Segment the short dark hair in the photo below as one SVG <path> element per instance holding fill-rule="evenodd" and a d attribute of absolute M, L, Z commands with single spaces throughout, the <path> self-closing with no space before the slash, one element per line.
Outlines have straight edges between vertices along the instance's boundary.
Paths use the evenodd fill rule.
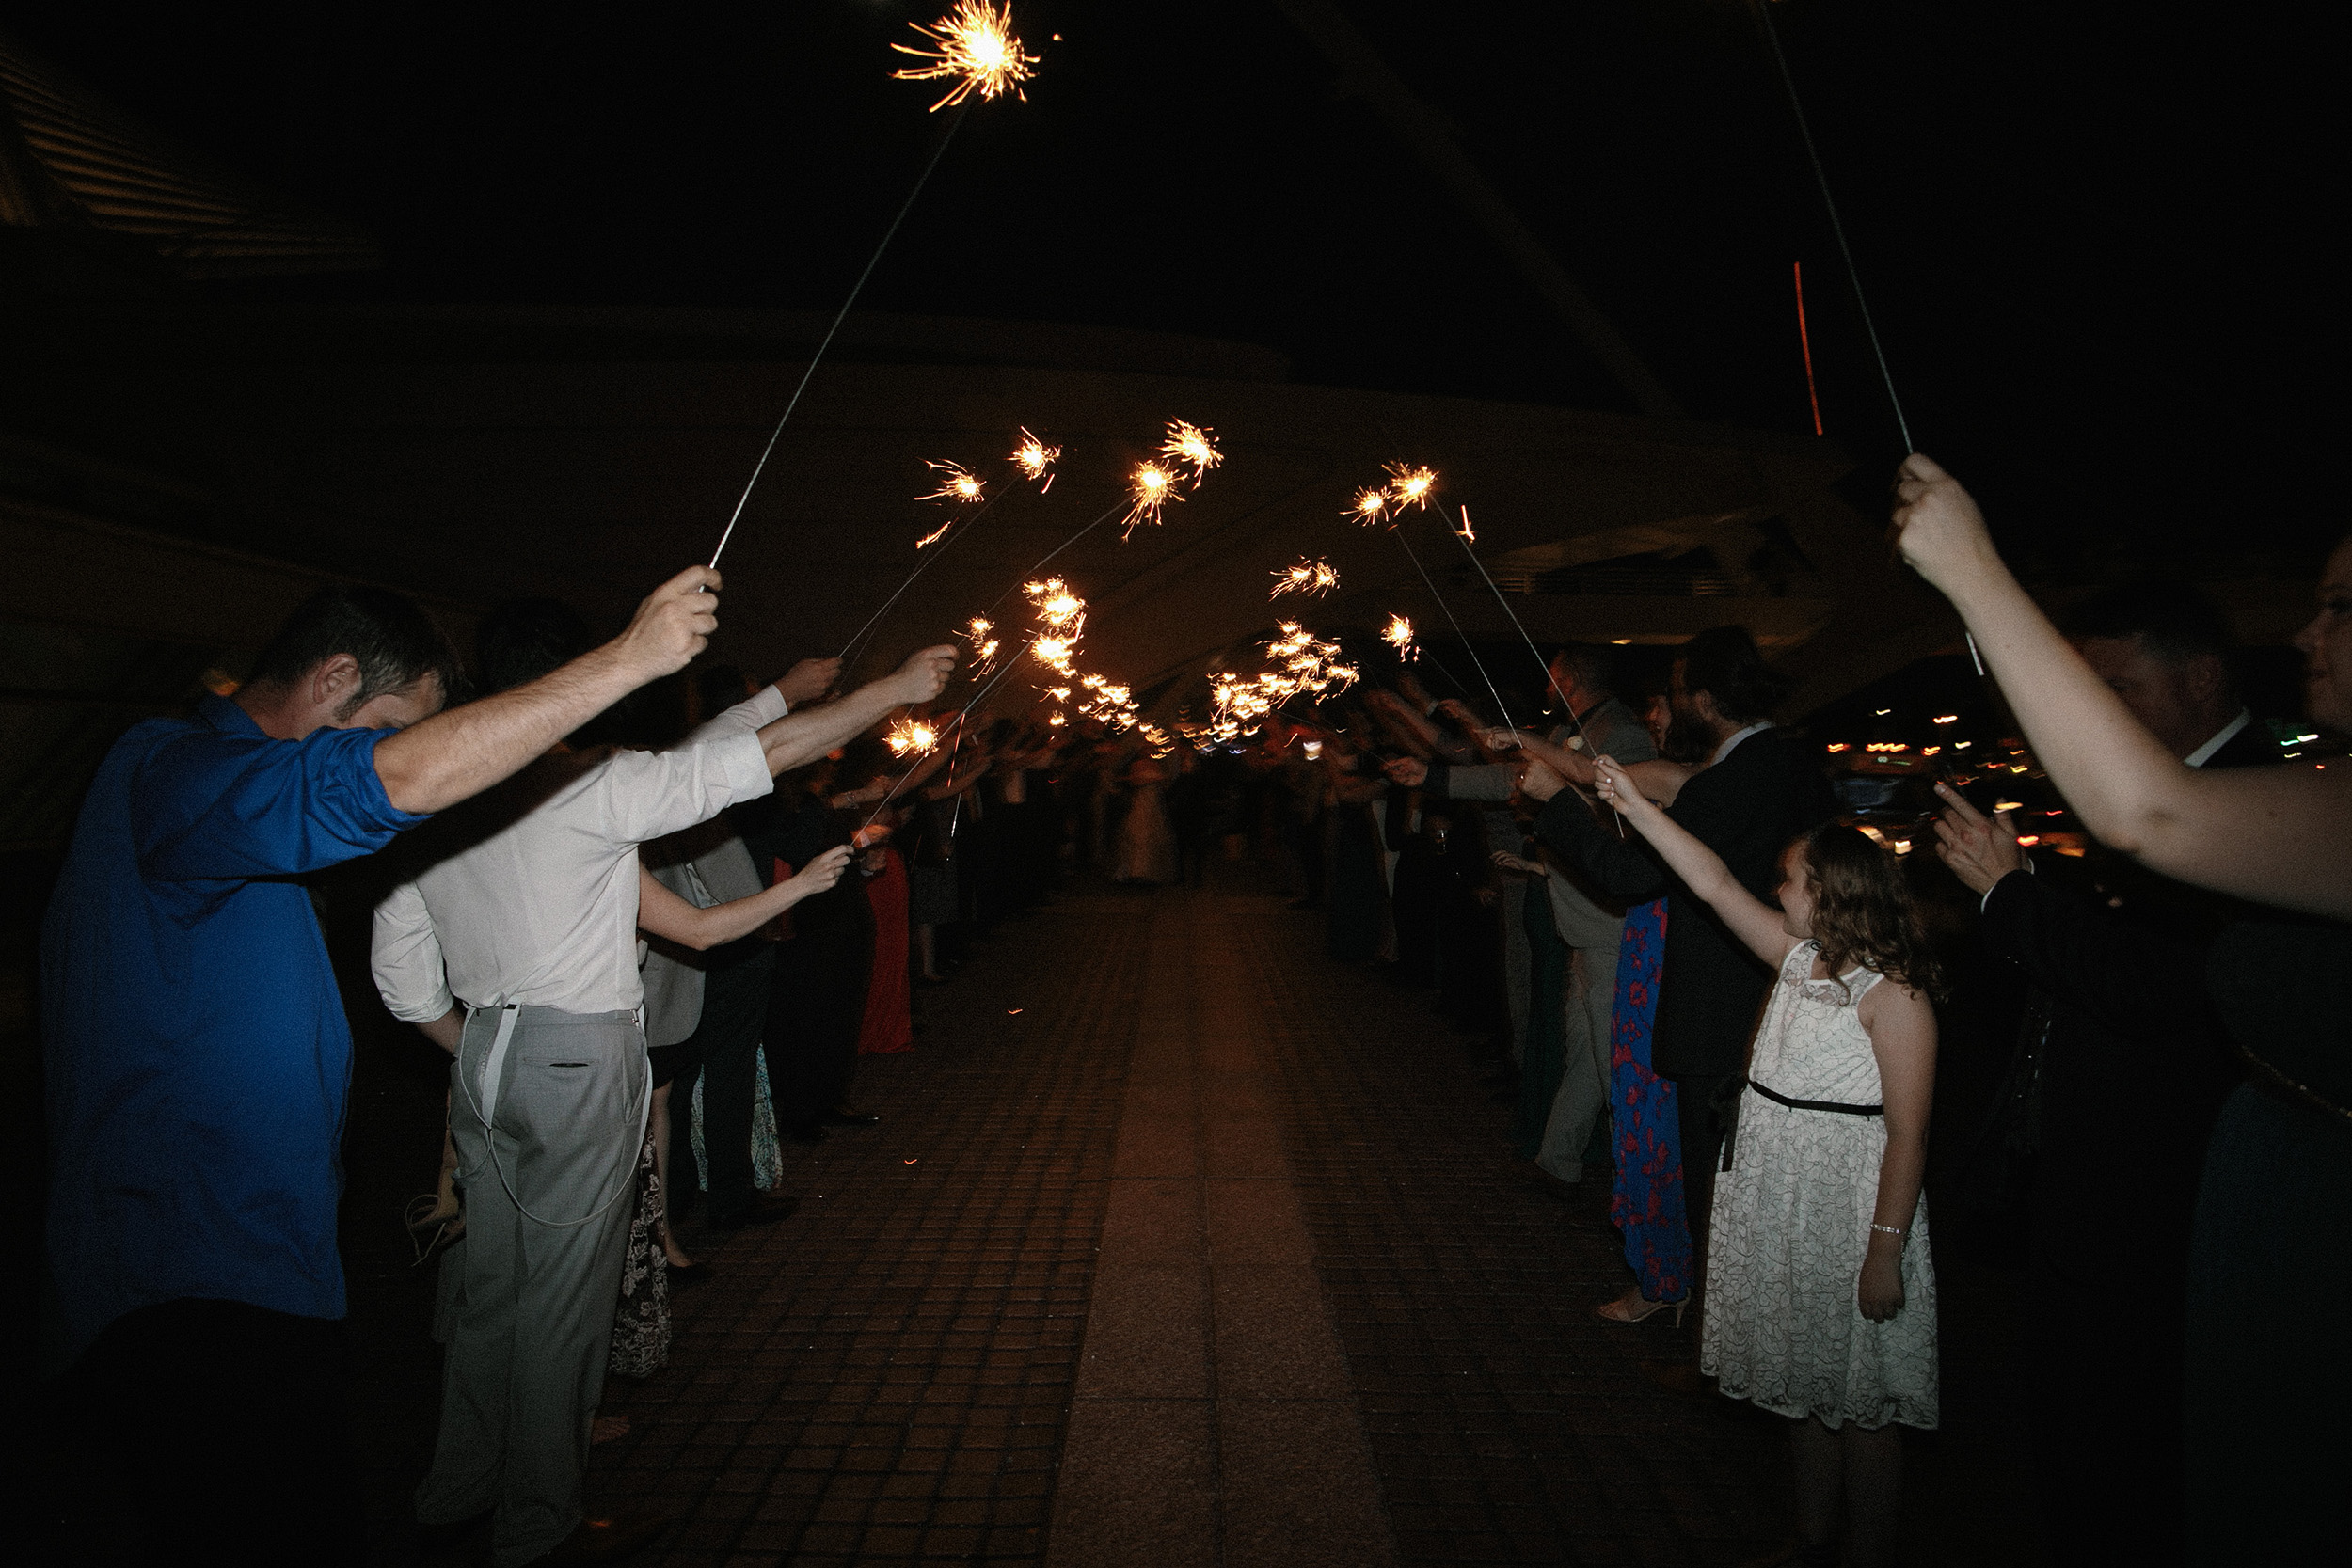
<path fill-rule="evenodd" d="M 2208 656 L 2227 660 L 2237 644 L 2227 615 L 2210 597 L 2191 585 L 2174 579 L 2151 578 L 2128 580 L 2105 589 L 2069 608 L 2061 618 L 2061 631 L 2074 640 L 2137 640 L 2155 657 L 2177 666 Z"/>
<path fill-rule="evenodd" d="M 364 585 L 335 585 L 318 591 L 289 615 L 256 659 L 247 685 L 266 689 L 288 689 L 336 655 L 349 655 L 358 667 L 361 685 L 343 708 L 347 714 L 378 695 L 407 689 L 429 675 L 437 678 L 446 699 L 457 696 L 462 685 L 462 672 L 453 648 L 432 617 L 409 598 L 389 590 Z"/>
<path fill-rule="evenodd" d="M 1565 667 L 1578 685 L 1604 697 L 1618 695 L 1618 660 L 1614 649 L 1608 645 L 1584 642 L 1568 642 L 1556 645 L 1547 665 Z"/>
<path fill-rule="evenodd" d="M 1789 678 L 1766 663 L 1751 633 L 1743 626 L 1733 625 L 1713 627 L 1691 639 L 1678 650 L 1678 661 L 1684 665 L 1683 685 L 1687 692 L 1708 692 L 1724 718 L 1744 725 L 1766 718 L 1793 685 Z"/>
<path fill-rule="evenodd" d="M 506 601 L 493 608 L 477 627 L 477 653 L 485 692 L 498 693 L 543 677 L 594 647 L 596 641 L 586 621 L 569 606 L 550 598 L 527 598 Z"/>

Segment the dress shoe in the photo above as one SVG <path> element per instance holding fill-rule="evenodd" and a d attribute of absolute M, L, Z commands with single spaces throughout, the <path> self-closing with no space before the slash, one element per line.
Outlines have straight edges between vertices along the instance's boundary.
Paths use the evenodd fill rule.
<path fill-rule="evenodd" d="M 571 1565 L 619 1561 L 656 1543 L 676 1521 L 671 1517 L 628 1520 L 584 1520 L 550 1552 L 533 1561 L 530 1568 L 566 1568 Z"/>
<path fill-rule="evenodd" d="M 762 1194 L 756 1196 L 738 1213 L 723 1218 L 714 1215 L 712 1224 L 715 1228 L 726 1231 L 739 1230 L 748 1226 L 761 1226 L 774 1223 L 793 1215 L 799 1206 L 797 1198 Z"/>
<path fill-rule="evenodd" d="M 870 1127 L 879 1125 L 883 1118 L 878 1114 L 864 1113 L 846 1107 L 839 1107 L 823 1117 L 823 1123 L 830 1126 L 851 1127 Z"/>

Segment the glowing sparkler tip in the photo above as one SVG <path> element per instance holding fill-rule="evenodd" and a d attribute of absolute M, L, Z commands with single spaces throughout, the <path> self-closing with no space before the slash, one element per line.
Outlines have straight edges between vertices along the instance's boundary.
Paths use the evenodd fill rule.
<path fill-rule="evenodd" d="M 1424 507 L 1438 477 L 1436 471 L 1426 467 L 1398 462 L 1385 465 L 1385 469 L 1391 476 L 1391 483 L 1387 489 L 1387 497 L 1399 509 L 1408 505 Z"/>
<path fill-rule="evenodd" d="M 968 501 L 977 501 L 984 497 L 985 483 L 962 465 L 950 461 L 928 461 L 925 465 L 938 476 L 938 488 L 914 499 L 920 501 L 940 499 Z"/>
<path fill-rule="evenodd" d="M 1131 503 L 1124 521 L 1122 539 L 1131 534 L 1135 527 L 1146 520 L 1157 526 L 1162 520 L 1162 509 L 1168 500 L 1183 499 L 1176 491 L 1176 477 L 1168 467 L 1147 459 L 1136 466 L 1131 477 L 1130 489 Z"/>
<path fill-rule="evenodd" d="M 976 91 L 986 101 L 1010 90 L 1016 98 L 1024 98 L 1020 84 L 1031 78 L 1039 57 L 1025 53 L 1019 40 L 1012 35 L 1009 1 L 993 7 L 984 0 L 959 0 L 953 10 L 933 24 L 909 24 L 935 48 L 893 43 L 893 50 L 929 63 L 894 71 L 894 80 L 954 80 L 955 86 L 931 106 L 931 111 L 961 103 Z"/>
<path fill-rule="evenodd" d="M 1401 662 L 1409 662 L 1418 657 L 1415 629 L 1410 620 L 1400 614 L 1392 614 L 1383 633 L 1383 639 L 1395 652 Z"/>
<path fill-rule="evenodd" d="M 909 716 L 895 722 L 885 736 L 885 743 L 894 754 L 899 756 L 927 753 L 935 746 L 938 736 L 932 728 L 921 721 Z"/>
<path fill-rule="evenodd" d="M 1063 450 L 1059 446 L 1048 447 L 1024 426 L 1021 430 L 1021 443 L 1010 455 L 1010 460 L 1026 478 L 1033 480 L 1044 478 Z"/>
<path fill-rule="evenodd" d="M 1348 515 L 1368 525 L 1383 520 L 1390 505 L 1390 499 L 1385 491 L 1369 487 L 1359 489 L 1350 506 Z"/>
<path fill-rule="evenodd" d="M 1213 432 L 1179 419 L 1168 423 L 1167 436 L 1161 449 L 1163 455 L 1191 467 L 1191 485 L 1197 488 L 1205 473 L 1221 463 L 1223 455 L 1214 444 Z"/>

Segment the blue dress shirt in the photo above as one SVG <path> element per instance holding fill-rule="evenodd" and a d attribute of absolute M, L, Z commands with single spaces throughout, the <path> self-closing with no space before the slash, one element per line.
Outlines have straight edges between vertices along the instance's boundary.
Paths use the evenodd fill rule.
<path fill-rule="evenodd" d="M 341 1318 L 346 1307 L 335 1232 L 352 1038 L 302 874 L 370 853 L 423 818 L 393 808 L 374 769 L 373 750 L 393 731 L 321 729 L 299 742 L 270 739 L 235 703 L 210 697 L 193 718 L 142 721 L 115 743 L 89 789 L 42 929 L 41 996 L 52 1174 L 47 1223 L 52 1369 L 70 1363 L 115 1319 L 140 1307 L 185 1298 L 231 1300 L 300 1316 Z"/>

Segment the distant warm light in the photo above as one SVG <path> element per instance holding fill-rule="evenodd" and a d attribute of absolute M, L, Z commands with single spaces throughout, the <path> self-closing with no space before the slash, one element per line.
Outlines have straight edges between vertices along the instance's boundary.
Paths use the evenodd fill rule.
<path fill-rule="evenodd" d="M 2020 847 L 2030 847 L 2041 843 L 2041 834 L 2026 834 L 2017 836 L 2016 842 Z"/>
<path fill-rule="evenodd" d="M 1938 754 L 1943 749 L 1942 745 L 1924 747 L 1921 752 L 1921 756 L 1931 756 Z"/>
<path fill-rule="evenodd" d="M 2023 802 L 2016 800 L 1996 800 L 1994 807 L 1995 812 L 2010 812 L 2022 809 Z"/>
<path fill-rule="evenodd" d="M 1887 716 L 1891 713 L 1891 709 L 1880 709 L 1874 711 L 1876 716 Z"/>
<path fill-rule="evenodd" d="M 1909 744 L 1901 742 L 1871 742 L 1867 745 L 1867 752 L 1874 753 L 1895 753 L 1910 751 Z"/>
<path fill-rule="evenodd" d="M 1969 749 L 1974 742 L 1963 740 L 1953 743 L 1953 750 L 1959 750 Z"/>
<path fill-rule="evenodd" d="M 1631 643 L 1632 639 L 1629 638 L 1616 638 L 1610 641 L 1614 645 L 1628 645 Z"/>
<path fill-rule="evenodd" d="M 1959 718 L 1958 714 L 1947 714 L 1949 715 L 1934 716 L 1931 721 L 1937 724 L 1947 724 L 1957 722 Z"/>
<path fill-rule="evenodd" d="M 1826 748 L 1828 752 L 1833 753 L 1844 752 L 1851 749 L 1850 743 L 1831 743 Z"/>

